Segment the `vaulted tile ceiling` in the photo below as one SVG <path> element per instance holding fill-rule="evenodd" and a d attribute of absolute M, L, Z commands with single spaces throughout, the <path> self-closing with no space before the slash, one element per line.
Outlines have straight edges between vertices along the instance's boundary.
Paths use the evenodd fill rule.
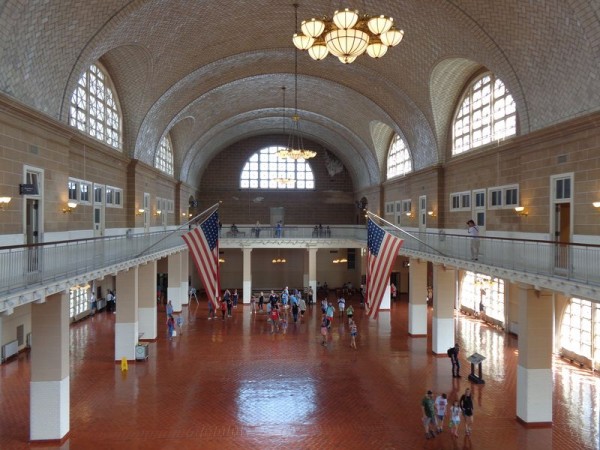
<path fill-rule="evenodd" d="M 291 38 L 296 26 L 292 1 L 270 0 L 152 0 L 134 1 L 116 0 L 86 1 L 0 0 L 0 91 L 61 121 L 67 122 L 70 96 L 82 71 L 98 59 L 108 69 L 116 88 L 124 118 L 124 149 L 130 156 L 151 164 L 160 139 L 168 131 L 174 140 L 176 178 L 197 185 L 208 161 L 229 145 L 248 136 L 282 132 L 282 85 L 287 87 L 288 108 L 294 97 L 294 49 Z M 390 15 L 405 33 L 403 41 L 382 59 L 374 60 L 365 55 L 346 66 L 331 56 L 320 62 L 312 61 L 305 51 L 298 55 L 298 107 L 304 136 L 330 149 L 347 166 L 357 190 L 385 181 L 385 157 L 393 132 L 400 133 L 408 142 L 416 170 L 445 162 L 453 111 L 466 81 L 483 67 L 495 72 L 505 83 L 517 103 L 520 135 L 598 109 L 600 90 L 599 63 L 600 49 L 599 2 L 591 0 L 400 0 L 335 2 L 314 0 L 299 3 L 298 20 L 330 14 L 340 7 L 354 7 L 365 13 Z"/>

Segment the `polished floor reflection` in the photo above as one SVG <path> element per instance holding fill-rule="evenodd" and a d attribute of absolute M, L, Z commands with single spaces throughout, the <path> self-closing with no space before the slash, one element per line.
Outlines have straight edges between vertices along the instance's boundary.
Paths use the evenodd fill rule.
<path fill-rule="evenodd" d="M 71 326 L 71 432 L 63 445 L 29 444 L 29 355 L 23 352 L 16 360 L 0 366 L 0 448 L 97 449 L 401 449 L 598 449 L 600 379 L 587 371 L 555 359 L 554 381 L 553 428 L 527 429 L 515 421 L 517 339 L 467 316 L 457 316 L 457 332 L 464 356 L 476 351 L 486 356 L 483 373 L 486 385 L 472 385 L 465 379 L 452 379 L 448 356 L 432 356 L 430 339 L 407 336 L 407 302 L 398 301 L 376 321 L 366 319 L 357 307 L 358 351 L 350 348 L 347 322 L 335 319 L 326 347 L 322 346 L 319 326 L 321 310 L 313 305 L 304 321 L 295 325 L 291 319 L 286 330 L 272 335 L 264 314 L 252 315 L 248 306 L 235 308 L 232 319 L 207 320 L 206 302 L 184 308 L 184 333 L 169 341 L 166 335 L 164 310 L 159 311 L 159 339 L 149 345 L 149 360 L 130 364 L 126 373 L 114 361 L 114 315 L 102 313 Z M 447 393 L 450 400 L 459 397 L 468 385 L 474 390 L 475 410 L 473 433 L 469 438 L 461 427 L 459 439 L 452 438 L 447 430 L 431 440 L 425 440 L 421 424 L 420 402 L 426 390 Z"/>

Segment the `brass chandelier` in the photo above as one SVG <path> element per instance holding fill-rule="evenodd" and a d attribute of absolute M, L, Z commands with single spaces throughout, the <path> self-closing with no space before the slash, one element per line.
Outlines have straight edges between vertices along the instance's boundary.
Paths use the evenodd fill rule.
<path fill-rule="evenodd" d="M 301 25 L 301 33 L 293 34 L 293 43 L 298 50 L 307 50 L 311 58 L 315 60 L 322 60 L 330 53 L 338 58 L 342 63 L 347 64 L 354 62 L 357 57 L 365 53 L 374 58 L 380 58 L 385 55 L 389 47 L 394 47 L 400 43 L 405 31 L 395 28 L 393 18 L 382 15 L 377 16 L 361 15 L 358 10 L 347 9 L 337 10 L 331 19 L 326 16 L 303 21 Z M 295 3 L 296 15 L 298 7 Z"/>
<path fill-rule="evenodd" d="M 294 80 L 295 86 L 294 93 L 295 97 L 294 106 L 294 113 L 292 117 L 292 127 L 290 131 L 287 147 L 278 151 L 278 156 L 283 159 L 306 160 L 316 156 L 316 152 L 311 150 L 305 149 L 299 127 L 298 102 L 298 53 L 296 48 L 295 50 L 295 69 Z M 284 135 L 285 133 L 285 87 L 282 86 L 283 94 Z"/>

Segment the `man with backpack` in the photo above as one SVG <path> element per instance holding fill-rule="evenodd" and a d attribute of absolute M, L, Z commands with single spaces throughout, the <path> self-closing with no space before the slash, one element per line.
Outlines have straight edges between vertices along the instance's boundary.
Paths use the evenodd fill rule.
<path fill-rule="evenodd" d="M 459 345 L 456 343 L 455 345 L 447 350 L 447 353 L 451 360 L 452 364 L 452 376 L 455 378 L 461 378 L 460 374 L 459 373 L 460 369 L 459 356 Z"/>

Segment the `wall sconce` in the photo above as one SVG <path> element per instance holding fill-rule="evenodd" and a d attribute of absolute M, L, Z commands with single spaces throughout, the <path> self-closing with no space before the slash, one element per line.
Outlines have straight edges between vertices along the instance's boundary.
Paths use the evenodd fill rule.
<path fill-rule="evenodd" d="M 431 210 L 427 212 L 427 215 L 431 217 L 436 217 L 436 215 L 434 211 L 432 210 Z"/>
<path fill-rule="evenodd" d="M 219 258 L 219 263 L 225 263 L 225 259 L 221 258 Z"/>
<path fill-rule="evenodd" d="M 0 210 L 4 210 L 6 205 L 11 201 L 11 197 L 0 197 Z"/>
<path fill-rule="evenodd" d="M 67 203 L 67 207 L 62 209 L 63 213 L 70 213 L 77 207 L 77 203 L 71 201 Z"/>
<path fill-rule="evenodd" d="M 145 209 L 141 208 L 140 209 L 139 208 L 135 214 L 136 216 L 140 216 L 144 214 L 145 213 Z"/>
<path fill-rule="evenodd" d="M 157 210 L 155 214 L 156 216 L 160 216 L 162 213 L 162 211 L 161 210 Z"/>
<path fill-rule="evenodd" d="M 522 216 L 523 216 L 527 217 L 528 215 L 527 211 L 524 210 L 526 209 L 522 206 L 517 206 L 519 207 L 515 207 L 514 209 L 517 215 Z"/>
<path fill-rule="evenodd" d="M 598 208 L 600 208 L 600 201 L 597 201 L 592 203 L 593 207 Z M 1 203 L 1 199 L 0 197 L 0 201 Z"/>
<path fill-rule="evenodd" d="M 405 213 L 406 216 L 410 218 L 411 217 L 413 217 L 412 211 L 409 211 Z"/>

